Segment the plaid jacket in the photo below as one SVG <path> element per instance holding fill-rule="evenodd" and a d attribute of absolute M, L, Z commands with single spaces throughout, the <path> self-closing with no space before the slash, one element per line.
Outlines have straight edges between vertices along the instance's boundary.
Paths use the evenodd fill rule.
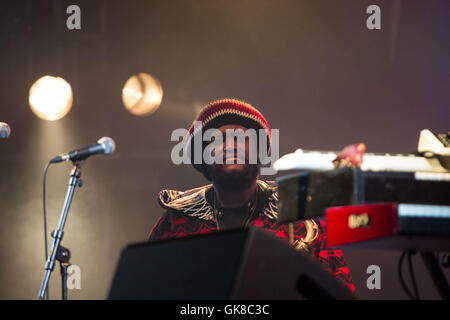
<path fill-rule="evenodd" d="M 210 185 L 205 186 L 185 191 L 163 190 L 158 194 L 158 199 L 159 203 L 166 211 L 155 225 L 150 233 L 149 240 L 152 241 L 170 238 L 174 238 L 197 234 L 203 234 L 218 231 L 217 226 L 214 219 L 212 207 L 206 198 L 206 192 L 212 187 Z M 319 228 L 319 232 L 317 237 L 310 247 L 310 254 L 319 260 L 329 272 L 342 281 L 354 293 L 354 287 L 350 273 L 341 250 L 337 249 L 329 250 L 326 246 L 326 223 L 320 219 L 315 220 Z M 280 237 L 288 238 L 288 229 L 287 224 L 281 224 L 276 220 L 277 216 L 277 197 L 276 188 L 269 183 L 258 180 L 258 186 L 265 196 L 263 205 L 259 207 L 259 215 L 248 224 L 252 226 L 260 227 Z M 306 228 L 303 222 L 293 222 L 294 230 L 294 239 L 299 240 L 306 236 Z"/>

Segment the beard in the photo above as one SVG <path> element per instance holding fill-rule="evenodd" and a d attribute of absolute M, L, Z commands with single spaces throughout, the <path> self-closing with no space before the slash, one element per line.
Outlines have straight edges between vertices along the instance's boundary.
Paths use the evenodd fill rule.
<path fill-rule="evenodd" d="M 207 166 L 207 172 L 213 184 L 218 188 L 224 191 L 234 191 L 239 192 L 249 188 L 259 176 L 260 166 L 259 164 L 248 164 L 242 167 L 226 169 L 225 165 L 211 165 Z"/>

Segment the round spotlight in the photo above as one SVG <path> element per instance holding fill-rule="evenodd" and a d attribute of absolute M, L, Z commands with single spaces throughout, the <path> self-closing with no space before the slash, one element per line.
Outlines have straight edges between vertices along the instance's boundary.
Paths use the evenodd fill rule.
<path fill-rule="evenodd" d="M 134 75 L 127 80 L 122 91 L 122 100 L 125 107 L 131 114 L 139 116 L 149 115 L 157 110 L 161 103 L 163 95 L 163 90 L 159 81 L 150 75 L 145 73 L 138 73 L 140 74 Z"/>
<path fill-rule="evenodd" d="M 73 95 L 71 87 L 69 83 L 60 77 L 44 76 L 39 79 L 31 86 L 29 94 L 29 102 L 31 109 L 39 118 L 52 121 L 60 119 L 66 115 L 72 107 Z"/>

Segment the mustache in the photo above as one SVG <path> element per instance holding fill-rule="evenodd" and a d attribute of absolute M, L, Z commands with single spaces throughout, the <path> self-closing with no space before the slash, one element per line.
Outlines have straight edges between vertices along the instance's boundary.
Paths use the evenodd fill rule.
<path fill-rule="evenodd" d="M 245 150 L 236 148 L 225 148 L 227 149 L 223 149 L 223 158 L 224 160 L 230 158 L 235 158 L 238 160 L 246 161 L 246 154 Z"/>

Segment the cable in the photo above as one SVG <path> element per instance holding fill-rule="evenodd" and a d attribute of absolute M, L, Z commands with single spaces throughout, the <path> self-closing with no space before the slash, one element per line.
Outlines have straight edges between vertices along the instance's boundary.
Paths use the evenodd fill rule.
<path fill-rule="evenodd" d="M 43 180 L 43 209 L 44 227 L 45 257 L 45 261 L 47 261 L 48 257 L 48 251 L 47 232 L 47 223 L 46 202 L 46 181 L 47 171 L 49 167 L 51 164 L 51 162 L 48 162 L 44 169 Z M 46 292 L 46 299 L 49 300 L 49 285 L 47 285 Z"/>
<path fill-rule="evenodd" d="M 416 301 L 420 299 L 419 295 L 416 281 L 413 268 L 412 259 L 412 255 L 413 255 L 417 252 L 413 251 L 409 251 L 408 254 L 408 264 L 410 275 L 412 282 L 415 297 Z"/>
<path fill-rule="evenodd" d="M 415 299 L 406 285 L 406 284 L 403 278 L 402 272 L 402 268 L 403 260 L 408 251 L 404 251 L 401 256 L 398 263 L 398 274 L 400 281 L 401 285 L 405 292 L 411 300 L 413 300 Z"/>

